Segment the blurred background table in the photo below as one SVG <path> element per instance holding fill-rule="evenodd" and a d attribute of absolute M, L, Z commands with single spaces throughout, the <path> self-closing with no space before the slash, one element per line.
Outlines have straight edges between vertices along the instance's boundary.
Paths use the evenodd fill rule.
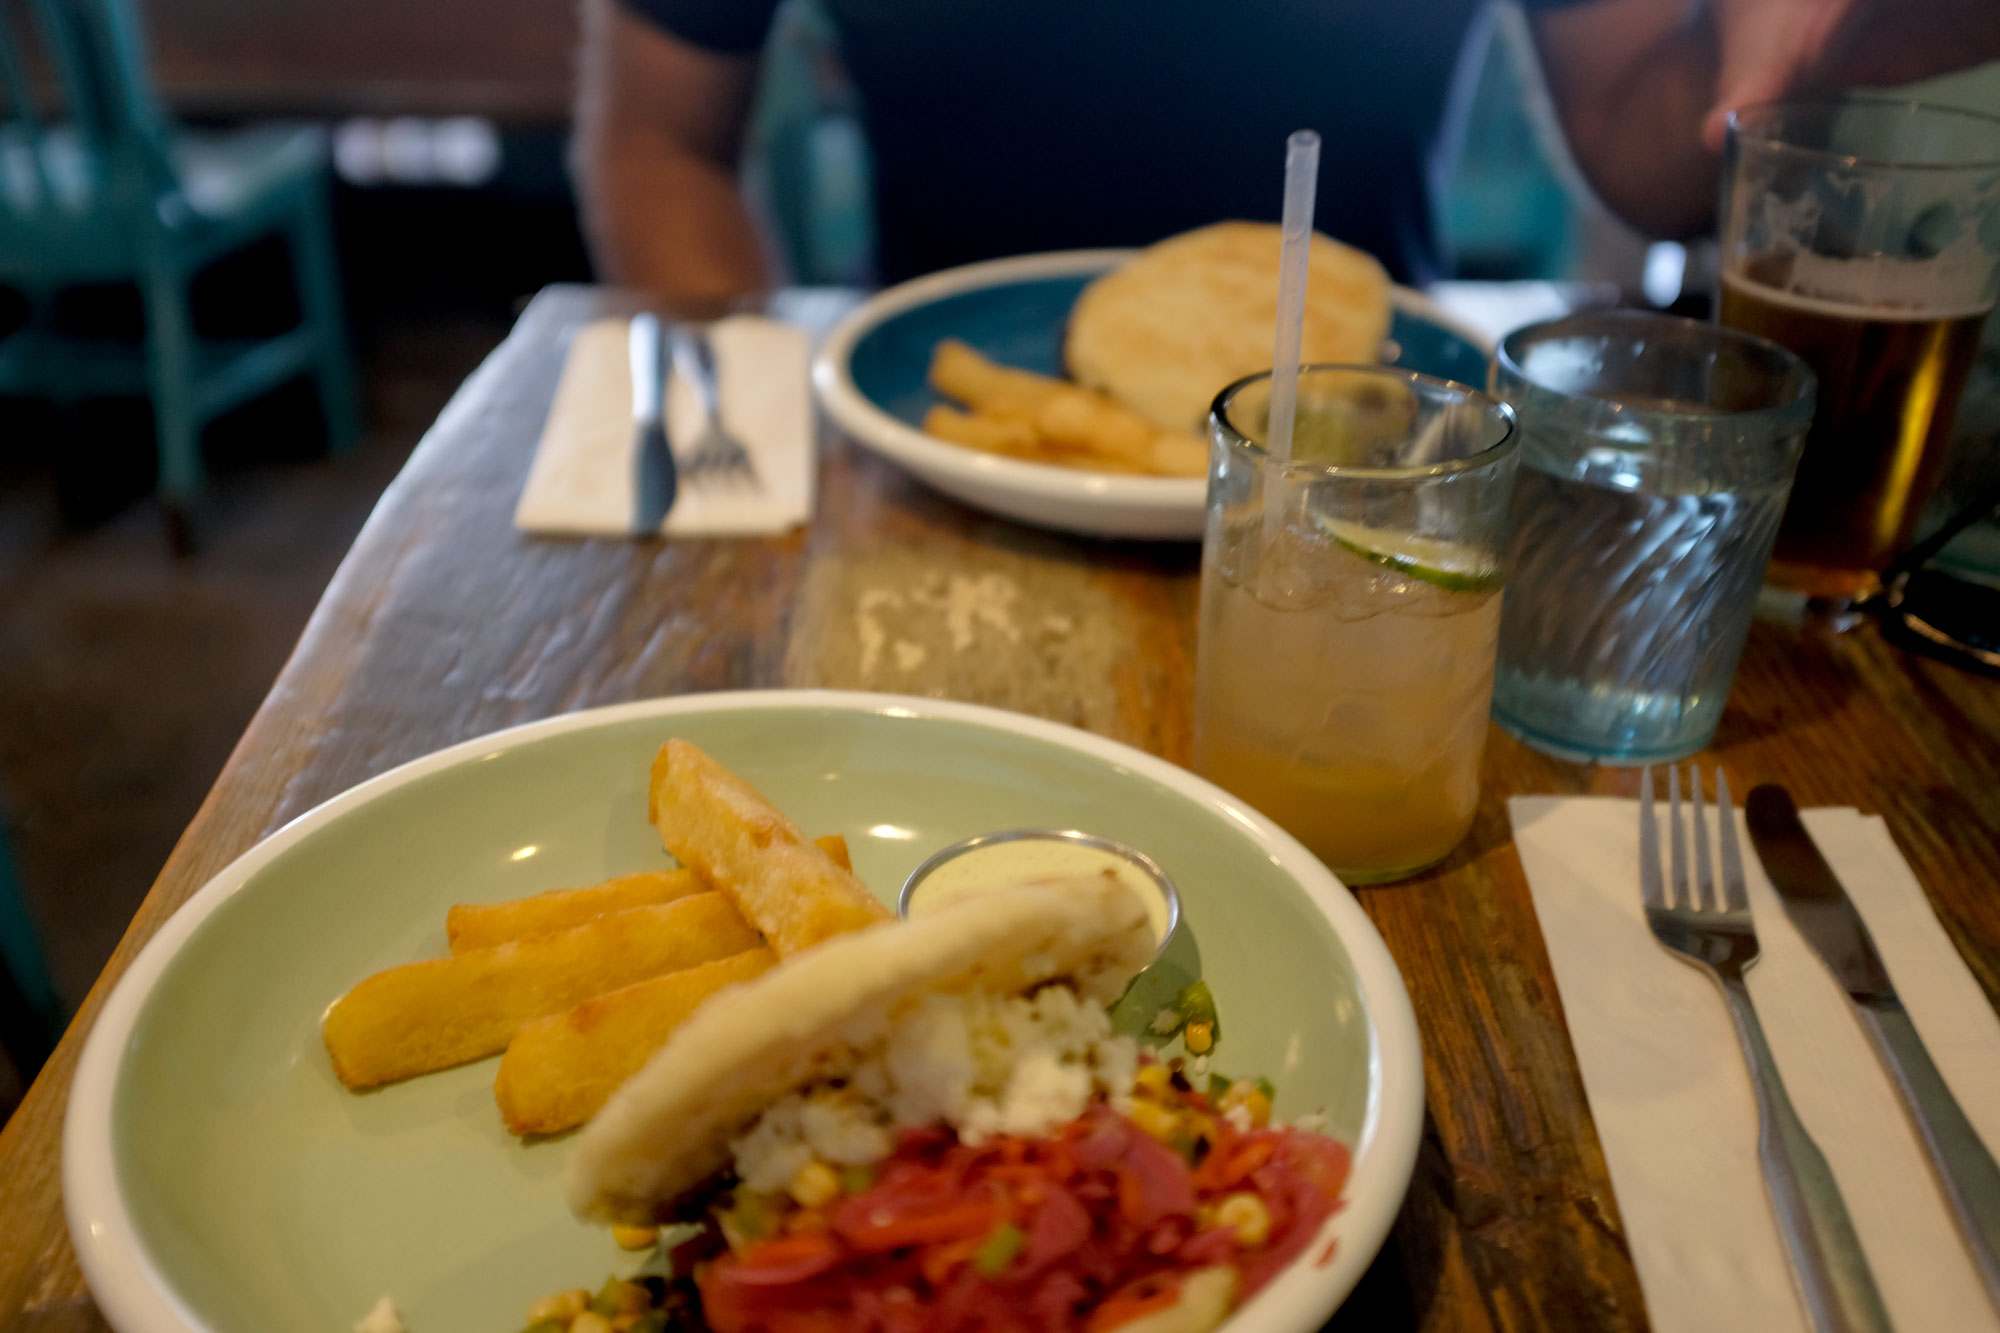
<path fill-rule="evenodd" d="M 289 819 L 389 767 L 481 733 L 572 710 L 638 698 L 726 688 L 833 687 L 935 695 L 1006 707 L 1074 724 L 1183 763 L 1188 759 L 1198 568 L 1195 546 L 1094 543 L 1045 534 L 960 508 L 843 439 L 825 441 L 815 522 L 781 539 L 666 542 L 536 540 L 514 530 L 510 519 L 572 333 L 590 319 L 635 308 L 615 292 L 550 288 L 452 401 L 366 524 L 283 671 L 63 1042 L 0 1138 L 0 1333 L 102 1329 L 64 1232 L 59 1185 L 60 1120 L 79 1045 L 108 989 L 168 915 L 225 864 Z M 1551 761 L 1494 730 L 1486 752 L 1480 813 L 1468 841 L 1443 865 L 1417 879 L 1358 892 L 1404 972 L 1423 1032 L 1428 1111 L 1414 1182 L 1395 1231 L 1335 1327 L 1643 1329 L 1647 1319 L 1504 808 L 1509 793 L 1633 792 L 1636 774 Z M 1804 805 L 1849 804 L 1883 814 L 1989 999 L 2000 998 L 2000 684 L 1887 647 L 1869 626 L 1839 637 L 1759 624 L 1712 755 L 1741 791 L 1760 779 L 1786 782 Z M 924 652 L 869 651 L 868 644 L 918 644 Z"/>

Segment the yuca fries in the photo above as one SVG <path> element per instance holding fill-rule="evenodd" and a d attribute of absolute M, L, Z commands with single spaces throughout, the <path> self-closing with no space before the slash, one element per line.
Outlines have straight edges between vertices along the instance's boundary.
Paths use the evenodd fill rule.
<path fill-rule="evenodd" d="M 1167 431 L 1106 395 L 1064 381 L 993 363 L 966 344 L 946 338 L 935 349 L 929 377 L 932 388 L 969 406 L 969 413 L 933 406 L 922 425 L 928 433 L 953 443 L 1032 461 L 1098 470 L 1172 476 L 1201 476 L 1206 470 L 1206 449 L 1197 439 Z"/>
<path fill-rule="evenodd" d="M 725 895 L 706 891 L 673 902 L 610 913 L 574 927 L 448 958 L 416 961 L 369 977 L 333 1004 L 323 1020 L 323 1036 L 337 1075 L 353 1090 L 441 1069 L 502 1051 L 523 1023 L 569 1009 L 586 998 L 648 978 L 743 952 L 762 942 Z"/>
<path fill-rule="evenodd" d="M 517 1134 L 550 1134 L 571 1128 L 592 1118 L 619 1085 L 637 1071 L 695 1009 L 718 990 L 762 973 L 778 961 L 772 950 L 763 947 L 643 981 L 591 998 L 566 1012 L 528 1022 L 518 1031 L 501 1059 L 494 1092 L 507 1127 Z"/>
<path fill-rule="evenodd" d="M 489 904 L 462 904 L 451 907 L 447 915 L 448 946 L 454 955 L 482 948 L 490 948 L 522 937 L 569 928 L 610 912 L 673 901 L 714 887 L 688 869 L 671 869 L 623 875 L 590 887 L 553 890 L 519 899 Z M 845 870 L 851 868 L 844 837 L 832 835 L 816 839 L 817 845 Z"/>
<path fill-rule="evenodd" d="M 997 364 L 960 340 L 944 339 L 935 346 L 929 377 L 934 389 L 979 411 L 1002 415 L 1029 416 L 1069 384 L 1054 378 Z"/>
<path fill-rule="evenodd" d="M 1035 457 L 1042 448 L 1041 437 L 1032 422 L 1024 417 L 982 416 L 935 404 L 926 413 L 921 422 L 921 430 L 932 436 L 986 452 L 1019 457 Z"/>
<path fill-rule="evenodd" d="M 652 766 L 651 817 L 668 851 L 727 895 L 782 959 L 830 936 L 888 919 L 891 913 L 852 873 L 840 868 L 746 782 L 688 742 L 676 738 L 663 745 Z"/>

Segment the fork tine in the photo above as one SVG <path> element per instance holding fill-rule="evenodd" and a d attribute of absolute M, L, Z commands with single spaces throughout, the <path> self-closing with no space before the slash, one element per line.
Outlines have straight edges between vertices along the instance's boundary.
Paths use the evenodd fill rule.
<path fill-rule="evenodd" d="M 1736 834 L 1735 817 L 1725 773 L 1718 767 L 1716 774 L 1716 802 L 1720 819 L 1719 843 L 1725 908 L 1732 911 L 1745 911 L 1748 907 L 1742 860 Z"/>
<path fill-rule="evenodd" d="M 1642 898 L 1646 906 L 1664 909 L 1667 905 L 1664 894 L 1654 808 L 1654 787 L 1652 770 L 1648 765 L 1642 772 L 1640 803 L 1639 853 Z"/>
<path fill-rule="evenodd" d="M 1694 869 L 1699 908 L 1704 911 L 1714 911 L 1717 907 L 1702 789 L 1701 775 L 1698 766 L 1689 765 L 1688 776 L 1692 799 L 1693 845 Z"/>
<path fill-rule="evenodd" d="M 1669 806 L 1669 860 L 1672 892 L 1671 905 L 1677 909 L 1691 907 L 1692 903 L 1685 859 L 1685 838 L 1682 820 L 1681 797 L 1678 766 L 1670 764 L 1668 770 Z"/>

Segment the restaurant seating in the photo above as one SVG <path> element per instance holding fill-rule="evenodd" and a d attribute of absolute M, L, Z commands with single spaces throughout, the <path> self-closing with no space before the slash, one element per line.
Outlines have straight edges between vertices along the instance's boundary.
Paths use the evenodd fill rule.
<path fill-rule="evenodd" d="M 18 292 L 27 313 L 10 332 L 0 323 L 0 393 L 67 401 L 142 393 L 153 401 L 160 495 L 178 547 L 188 544 L 187 519 L 202 490 L 201 431 L 215 416 L 290 379 L 309 373 L 317 384 L 330 447 L 339 450 L 357 437 L 359 427 L 330 224 L 325 145 L 317 130 L 262 127 L 231 132 L 192 132 L 173 125 L 153 93 L 136 16 L 125 0 L 28 0 L 23 8 L 0 7 L 0 88 L 7 118 L 0 120 L 0 286 Z M 219 259 L 274 235 L 288 244 L 301 317 L 296 327 L 269 337 L 223 340 L 201 336 L 194 322 L 189 290 L 200 272 Z M 64 325 L 55 317 L 58 298 L 68 288 L 118 283 L 136 285 L 145 313 L 143 341 L 137 345 Z"/>

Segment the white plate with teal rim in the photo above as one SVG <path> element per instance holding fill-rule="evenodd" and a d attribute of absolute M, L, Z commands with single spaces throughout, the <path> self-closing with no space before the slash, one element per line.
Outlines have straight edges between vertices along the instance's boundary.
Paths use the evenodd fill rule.
<path fill-rule="evenodd" d="M 1062 375 L 1062 342 L 1070 310 L 1085 284 L 1133 254 L 1128 250 L 1088 250 L 1040 254 L 983 262 L 928 275 L 883 291 L 849 314 L 829 334 L 812 364 L 815 394 L 830 418 L 846 433 L 933 487 L 976 508 L 1032 524 L 1098 537 L 1187 540 L 1203 535 L 1205 480 L 1137 477 L 1046 465 L 980 452 L 940 440 L 919 429 L 926 410 L 944 400 L 927 385 L 928 366 L 938 340 L 957 337 L 1002 364 L 1052 375 Z M 1487 360 L 1486 340 L 1413 290 L 1392 288 L 1392 323 L 1383 361 L 1437 377 L 1483 387 Z"/>
<path fill-rule="evenodd" d="M 1317 1111 L 1355 1153 L 1346 1203 L 1318 1242 L 1231 1323 L 1235 1329 L 1314 1330 L 1350 1290 L 1389 1230 L 1410 1176 L 1423 1116 L 1421 1057 L 1410 1001 L 1383 943 L 1352 897 L 1304 847 L 1231 796 L 1168 763 L 1088 733 L 999 710 L 897 696 L 778 691 L 685 696 L 563 716 L 458 745 L 373 779 L 291 822 L 222 871 L 163 926 L 112 991 L 84 1048 L 71 1092 L 61 1160 L 71 1238 L 99 1307 L 119 1333 L 242 1333 L 346 1329 L 389 1293 L 414 1333 L 486 1333 L 518 1327 L 536 1296 L 632 1272 L 639 1260 L 567 1213 L 558 1188 L 567 1140 L 518 1141 L 505 1131 L 492 1098 L 493 1059 L 356 1095 L 334 1079 L 318 1030 L 329 1002 L 375 970 L 445 953 L 444 914 L 453 902 L 499 900 L 668 864 L 646 817 L 648 764 L 665 738 L 685 736 L 745 776 L 810 832 L 845 834 L 857 873 L 888 902 L 911 869 L 937 849 L 984 830 L 1063 824 L 1143 847 L 1180 885 L 1185 917 L 1171 947 L 1116 1011 L 1129 1028 L 1195 975 L 1207 978 L 1222 1020 L 1215 1069 L 1273 1079 L 1281 1117 Z"/>

